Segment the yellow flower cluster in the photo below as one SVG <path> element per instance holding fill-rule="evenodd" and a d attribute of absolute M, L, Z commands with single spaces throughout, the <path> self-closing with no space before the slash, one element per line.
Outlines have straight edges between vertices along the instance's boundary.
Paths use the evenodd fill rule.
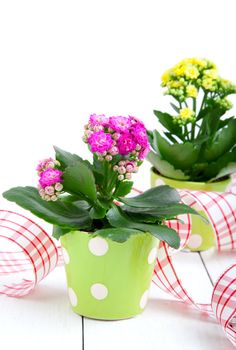
<path fill-rule="evenodd" d="M 175 117 L 175 121 L 179 124 L 181 125 L 185 125 L 186 123 L 191 122 L 195 120 L 195 115 L 194 111 L 187 107 L 185 108 L 180 109 L 179 114 L 179 115 Z"/>
<path fill-rule="evenodd" d="M 162 77 L 162 86 L 167 87 L 167 91 L 165 93 L 173 96 L 177 98 L 181 101 L 183 101 L 187 98 L 197 98 L 200 87 L 205 91 L 211 91 L 209 92 L 217 91 L 221 86 L 221 89 L 225 88 L 226 89 L 232 88 L 231 82 L 224 80 L 219 77 L 217 69 L 215 64 L 207 59 L 193 58 L 188 58 L 181 61 L 172 68 L 166 71 L 165 72 Z"/>

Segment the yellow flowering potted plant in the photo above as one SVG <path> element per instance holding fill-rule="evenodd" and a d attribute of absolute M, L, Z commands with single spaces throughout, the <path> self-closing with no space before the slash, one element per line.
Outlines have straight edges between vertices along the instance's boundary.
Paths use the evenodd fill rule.
<path fill-rule="evenodd" d="M 142 312 L 146 303 L 154 266 L 157 247 L 159 240 L 165 241 L 174 248 L 179 248 L 180 240 L 177 232 L 167 226 L 165 221 L 184 213 L 196 213 L 193 209 L 180 202 L 180 196 L 176 190 L 168 186 L 157 187 L 127 199 L 132 187 L 132 175 L 137 172 L 150 148 L 144 124 L 134 117 L 91 115 L 85 129 L 83 138 L 93 155 L 93 163 L 76 155 L 55 147 L 55 158 L 49 158 L 40 162 L 37 167 L 39 178 L 38 187 L 17 187 L 4 192 L 3 196 L 48 222 L 54 225 L 54 237 L 61 240 L 67 276 L 69 298 L 74 311 L 82 315 L 99 319 L 117 319 L 128 318 Z"/>
<path fill-rule="evenodd" d="M 183 60 L 162 75 L 162 85 L 165 89 L 164 94 L 172 97 L 171 105 L 174 111 L 173 115 L 156 110 L 154 114 L 164 129 L 164 135 L 157 130 L 149 131 L 149 138 L 152 149 L 148 155 L 148 159 L 152 165 L 152 186 L 165 183 L 180 189 L 184 188 L 196 190 L 213 191 L 225 191 L 230 182 L 230 175 L 236 171 L 236 118 L 225 113 L 232 108 L 232 104 L 228 99 L 228 95 L 236 93 L 236 86 L 229 81 L 220 77 L 215 64 L 207 59 L 189 58 Z M 190 245 L 193 250 L 205 250 L 214 244 L 213 230 L 195 217 L 196 224 L 194 224 Z"/>

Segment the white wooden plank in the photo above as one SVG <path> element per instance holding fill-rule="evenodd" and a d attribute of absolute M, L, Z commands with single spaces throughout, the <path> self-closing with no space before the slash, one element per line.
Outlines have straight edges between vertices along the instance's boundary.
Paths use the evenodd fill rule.
<path fill-rule="evenodd" d="M 84 318 L 85 329 L 84 338 L 85 350 L 106 350 L 111 349 L 115 350 L 135 348 L 137 350 L 169 349 L 194 350 L 207 350 L 211 349 L 218 350 L 233 350 L 233 346 L 226 339 L 219 326 L 214 321 L 187 307 L 181 303 L 175 301 L 165 293 L 152 284 L 149 302 L 145 311 L 140 315 L 131 319 L 119 321 L 98 321 Z M 199 296 L 200 301 L 207 301 L 211 292 L 212 287 L 209 279 L 197 253 L 179 253 L 176 257 L 176 262 L 178 265 L 178 270 L 187 288 L 191 291 L 193 296 Z"/>
<path fill-rule="evenodd" d="M 220 253 L 215 250 L 216 249 L 212 249 L 201 253 L 202 258 L 209 273 L 212 279 L 213 283 L 217 280 L 222 273 L 230 266 L 236 262 L 236 252 L 230 252 L 232 251 L 226 252 L 222 252 Z"/>
<path fill-rule="evenodd" d="M 67 296 L 65 275 L 63 267 L 56 269 L 39 284 L 33 293 L 23 298 L 16 299 L 3 296 L 0 295 L 0 334 L 1 344 L 6 344 L 5 348 L 9 350 L 21 349 L 28 350 L 50 349 L 51 346 L 54 349 L 63 349 L 78 350 L 82 349 L 82 318 L 78 315 L 74 314 L 70 307 Z"/>

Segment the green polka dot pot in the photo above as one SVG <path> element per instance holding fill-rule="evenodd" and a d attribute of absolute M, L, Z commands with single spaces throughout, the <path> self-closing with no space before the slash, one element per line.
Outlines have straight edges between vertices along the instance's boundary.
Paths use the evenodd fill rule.
<path fill-rule="evenodd" d="M 152 187 L 156 186 L 165 185 L 165 184 L 178 189 L 198 190 L 203 191 L 211 191 L 222 192 L 226 191 L 231 181 L 230 178 L 222 181 L 209 183 L 200 182 L 180 181 L 164 177 L 155 173 L 151 168 L 151 185 Z M 211 224 L 206 224 L 199 216 L 192 215 L 192 229 L 191 234 L 187 248 L 193 251 L 202 251 L 207 250 L 215 246 L 215 235 L 214 230 Z M 203 209 L 197 206 L 193 208 L 195 208 L 201 214 L 207 218 L 206 214 L 201 210 Z"/>
<path fill-rule="evenodd" d="M 143 233 L 132 236 L 124 243 L 119 243 L 80 231 L 73 231 L 61 237 L 61 241 L 67 279 L 69 299 L 74 312 L 87 317 L 97 319 L 112 320 L 129 318 L 141 313 L 144 309 L 148 299 L 148 292 L 152 277 L 158 245 L 159 243 L 156 238 L 147 233 Z"/>

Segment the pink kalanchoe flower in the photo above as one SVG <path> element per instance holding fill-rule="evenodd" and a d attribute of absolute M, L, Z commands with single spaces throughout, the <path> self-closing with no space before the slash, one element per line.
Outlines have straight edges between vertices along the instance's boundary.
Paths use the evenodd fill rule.
<path fill-rule="evenodd" d="M 132 133 L 136 142 L 140 145 L 144 147 L 147 147 L 148 143 L 148 139 L 145 127 L 140 123 L 136 123 L 132 128 Z"/>
<path fill-rule="evenodd" d="M 131 121 L 130 118 L 121 116 L 114 116 L 109 118 L 109 127 L 115 131 L 120 132 L 127 132 L 131 125 Z"/>
<path fill-rule="evenodd" d="M 139 158 L 140 160 L 144 160 L 150 151 L 150 148 L 149 143 L 146 148 L 142 148 L 142 149 L 139 154 Z"/>
<path fill-rule="evenodd" d="M 126 155 L 130 153 L 135 150 L 136 146 L 136 143 L 131 135 L 127 133 L 123 133 L 117 142 L 118 150 L 119 148 L 119 153 L 122 155 Z"/>
<path fill-rule="evenodd" d="M 107 117 L 103 114 L 99 115 L 95 114 L 91 114 L 89 120 L 89 124 L 92 126 L 98 125 L 107 126 L 109 121 L 109 118 Z"/>
<path fill-rule="evenodd" d="M 112 147 L 113 143 L 113 141 L 111 135 L 103 132 L 104 131 L 100 131 L 93 133 L 88 139 L 88 143 L 89 143 L 91 147 L 91 151 L 95 153 L 96 152 L 101 153 L 101 154 L 105 152 Z"/>
<path fill-rule="evenodd" d="M 132 125 L 139 124 L 139 125 L 144 127 L 145 129 L 145 126 L 143 122 L 136 117 L 132 116 L 129 116 L 130 120 Z"/>
<path fill-rule="evenodd" d="M 57 169 L 51 169 L 51 168 L 44 171 L 40 174 L 40 178 L 39 182 L 43 189 L 44 188 L 48 186 L 54 185 L 55 183 L 63 181 L 62 180 L 62 171 L 61 171 Z"/>

